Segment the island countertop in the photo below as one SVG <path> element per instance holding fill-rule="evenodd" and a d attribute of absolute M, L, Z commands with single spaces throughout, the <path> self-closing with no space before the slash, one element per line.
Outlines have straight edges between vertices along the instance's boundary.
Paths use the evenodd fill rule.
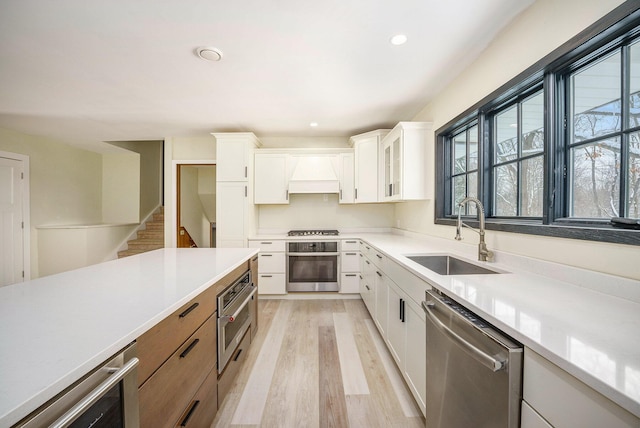
<path fill-rule="evenodd" d="M 41 278 L 0 288 L 0 427 L 8 427 L 16 423 L 141 335 L 184 304 L 256 254 L 257 250 L 249 248 L 201 249 L 171 249 L 167 248 Z"/>

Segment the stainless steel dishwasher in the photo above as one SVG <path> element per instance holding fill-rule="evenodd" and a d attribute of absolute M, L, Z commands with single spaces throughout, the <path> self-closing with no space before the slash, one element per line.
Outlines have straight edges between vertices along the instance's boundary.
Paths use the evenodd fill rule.
<path fill-rule="evenodd" d="M 421 304 L 426 313 L 426 428 L 498 428 L 503 427 L 516 428 L 520 426 L 520 406 L 522 394 L 522 372 L 523 350 L 521 345 L 508 337 L 450 298 L 435 290 L 426 290 L 426 300 Z"/>

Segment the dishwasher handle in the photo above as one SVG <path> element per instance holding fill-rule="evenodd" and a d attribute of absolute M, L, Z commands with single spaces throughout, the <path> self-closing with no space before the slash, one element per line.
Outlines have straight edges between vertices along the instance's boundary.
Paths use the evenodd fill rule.
<path fill-rule="evenodd" d="M 430 318 L 437 329 L 448 337 L 480 363 L 494 372 L 499 371 L 505 368 L 506 364 L 505 360 L 498 360 L 470 343 L 448 327 L 438 318 L 431 308 L 435 307 L 435 303 L 431 301 L 423 301 L 422 306 L 428 318 Z"/>

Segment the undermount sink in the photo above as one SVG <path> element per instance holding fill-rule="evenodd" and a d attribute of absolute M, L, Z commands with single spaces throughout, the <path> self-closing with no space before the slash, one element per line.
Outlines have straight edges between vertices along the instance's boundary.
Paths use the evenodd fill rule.
<path fill-rule="evenodd" d="M 502 272 L 485 268 L 451 256 L 445 255 L 415 255 L 411 256 L 405 256 L 409 259 L 432 271 L 441 275 L 464 275 L 487 274 L 500 274 Z"/>

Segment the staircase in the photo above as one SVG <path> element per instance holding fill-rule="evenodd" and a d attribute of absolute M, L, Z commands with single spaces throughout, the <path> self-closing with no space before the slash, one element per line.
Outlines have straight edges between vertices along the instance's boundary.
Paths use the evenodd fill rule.
<path fill-rule="evenodd" d="M 118 252 L 118 258 L 121 258 L 157 249 L 164 248 L 164 207 L 160 207 L 153 215 L 151 219 L 144 224 L 144 229 L 138 230 L 136 239 L 130 240 L 127 243 L 127 249 Z"/>

